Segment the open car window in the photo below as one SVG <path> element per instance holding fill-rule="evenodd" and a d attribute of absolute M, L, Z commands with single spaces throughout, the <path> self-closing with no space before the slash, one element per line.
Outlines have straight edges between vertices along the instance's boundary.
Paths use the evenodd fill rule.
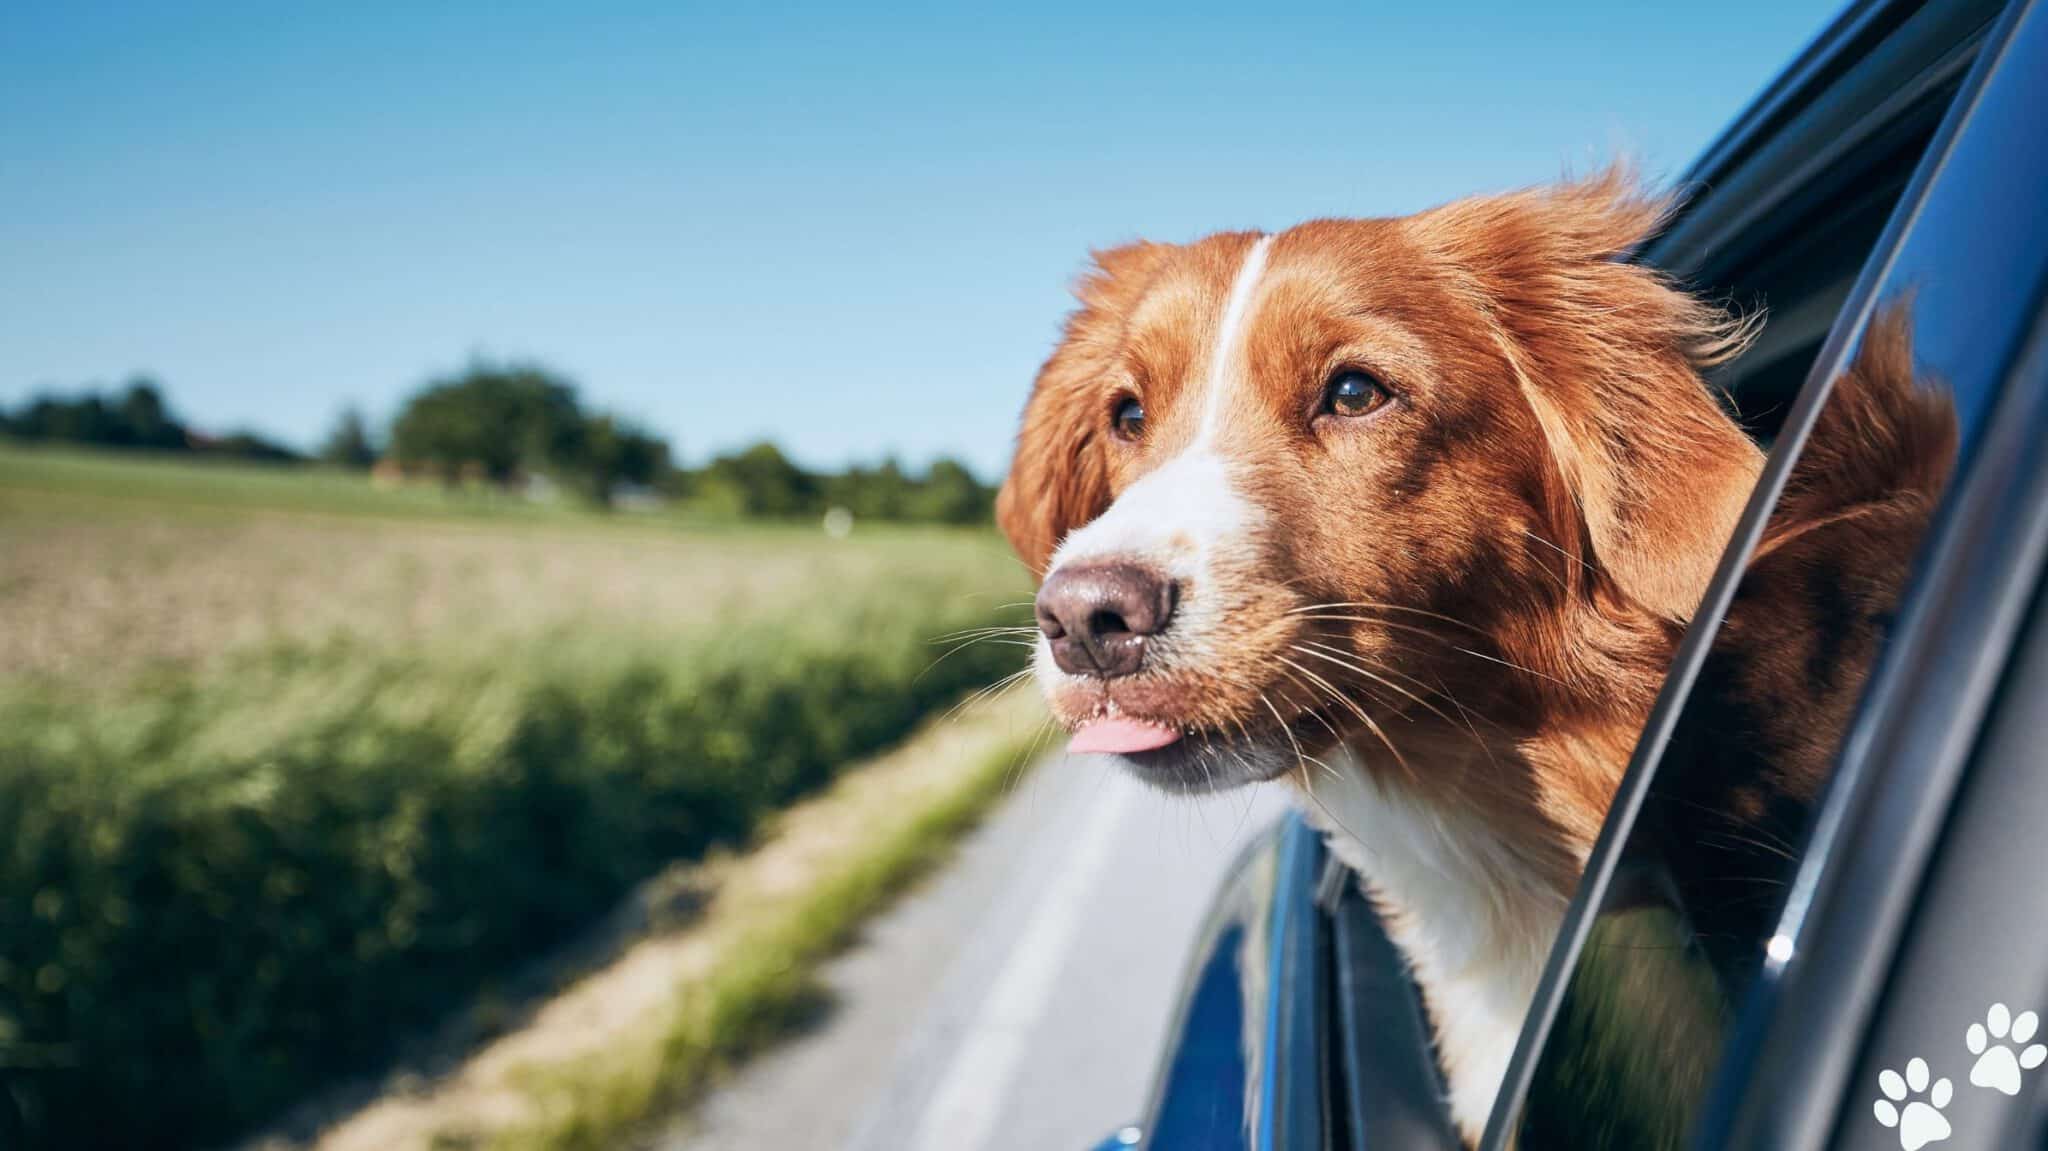
<path fill-rule="evenodd" d="M 1770 313 L 1764 337 L 1716 379 L 1745 428 L 1774 451 L 1737 548 L 1694 628 L 1595 859 L 1484 1143 L 1530 1151 L 1687 1147 L 1746 994 L 1770 952 L 1773 929 L 1867 677 L 1882 653 L 1938 505 L 1971 452 L 1992 399 L 1962 362 L 1974 353 L 1955 339 L 1969 291 L 1937 273 L 1939 246 L 1956 240 L 1907 227 L 1973 54 L 1997 15 L 1997 4 L 1934 4 L 1906 13 L 1808 105 L 1755 146 L 1751 162 L 1777 166 L 1777 182 L 1759 185 L 1751 171 L 1713 172 L 1699 211 L 1643 256 L 1696 286 Z M 1802 164 L 1799 152 L 1830 151 L 1825 165 Z"/>

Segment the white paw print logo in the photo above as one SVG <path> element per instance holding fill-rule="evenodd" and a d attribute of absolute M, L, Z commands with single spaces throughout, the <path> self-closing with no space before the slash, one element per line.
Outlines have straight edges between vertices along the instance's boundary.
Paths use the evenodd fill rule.
<path fill-rule="evenodd" d="M 1916 1057 L 1909 1060 L 1903 1079 L 1897 1071 L 1885 1068 L 1878 1078 L 1884 1097 L 1874 1101 L 1874 1113 L 1878 1122 L 1888 1128 L 1897 1128 L 1902 1151 L 1917 1151 L 1928 1144 L 1947 1140 L 1953 1132 L 1948 1121 L 1941 1113 L 1951 1101 L 1954 1086 L 1947 1077 L 1934 1081 L 1929 1092 L 1930 1069 L 1923 1059 Z"/>
<path fill-rule="evenodd" d="M 2016 1096 L 2021 1092 L 2022 1070 L 2033 1070 L 2048 1059 L 2048 1046 L 2029 1042 L 2035 1035 L 2040 1021 L 2035 1012 L 2027 1011 L 2014 1018 L 2003 1003 L 1993 1003 L 1983 1024 L 1972 1023 L 1966 1034 L 1966 1045 L 1970 1053 L 1978 1057 L 1970 1072 L 1969 1081 L 1975 1086 L 1992 1088 L 2008 1096 Z M 2014 1047 L 2023 1048 L 2016 1055 Z"/>

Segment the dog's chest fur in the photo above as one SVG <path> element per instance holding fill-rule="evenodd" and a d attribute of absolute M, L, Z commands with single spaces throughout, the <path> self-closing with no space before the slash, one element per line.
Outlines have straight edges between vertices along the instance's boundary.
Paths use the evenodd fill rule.
<path fill-rule="evenodd" d="M 1351 752 L 1340 750 L 1329 760 L 1334 772 L 1316 771 L 1304 787 L 1306 817 L 1326 833 L 1332 851 L 1357 873 L 1382 912 L 1389 935 L 1405 954 L 1426 1001 L 1446 1078 L 1451 1114 L 1467 1139 L 1475 1139 L 1484 1126 L 1568 901 L 1476 818 L 1426 802 L 1395 783 L 1377 781 Z"/>

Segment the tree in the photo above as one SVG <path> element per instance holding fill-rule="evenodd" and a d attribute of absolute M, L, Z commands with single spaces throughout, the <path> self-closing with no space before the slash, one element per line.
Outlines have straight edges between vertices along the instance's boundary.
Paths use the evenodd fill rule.
<path fill-rule="evenodd" d="M 605 415 L 590 420 L 586 428 L 583 469 L 595 501 L 608 505 L 619 487 L 625 484 L 648 489 L 660 486 L 671 468 L 669 447 L 665 441 L 613 416 Z"/>
<path fill-rule="evenodd" d="M 703 501 L 744 515 L 786 517 L 814 514 L 822 509 L 821 487 L 817 478 L 791 462 L 771 443 L 761 442 L 738 453 L 717 457 L 704 468 L 695 485 Z"/>
<path fill-rule="evenodd" d="M 473 467 L 496 483 L 506 483 L 522 472 L 575 471 L 582 464 L 587 428 L 573 385 L 536 366 L 476 364 L 457 377 L 435 381 L 407 402 L 392 426 L 391 449 L 406 464 L 425 464 L 451 480 Z"/>
<path fill-rule="evenodd" d="M 17 422 L 20 434 L 29 439 L 113 446 L 121 444 L 113 418 L 101 396 L 96 393 L 89 393 L 71 401 L 50 395 L 38 395 L 22 413 Z"/>
<path fill-rule="evenodd" d="M 190 431 L 169 414 L 159 386 L 148 377 L 133 377 L 122 393 L 109 399 L 92 390 L 69 400 L 52 394 L 39 395 L 4 425 L 9 433 L 23 439 L 65 442 L 107 447 L 178 451 L 190 448 Z"/>
<path fill-rule="evenodd" d="M 241 430 L 217 437 L 195 436 L 195 447 L 209 454 L 262 463 L 301 463 L 305 457 L 294 449 L 251 431 Z"/>
<path fill-rule="evenodd" d="M 909 508 L 909 518 L 933 522 L 964 524 L 984 522 L 993 516 L 993 490 L 983 485 L 962 463 L 950 458 L 942 457 L 932 463 Z"/>
<path fill-rule="evenodd" d="M 907 474 L 893 455 L 874 468 L 855 465 L 839 475 L 824 477 L 822 481 L 828 502 L 845 507 L 862 519 L 895 520 L 923 518 L 918 510 L 922 482 Z"/>
<path fill-rule="evenodd" d="M 342 411 L 319 451 L 320 458 L 327 463 L 353 470 L 368 469 L 376 460 L 377 454 L 364 419 L 359 409 L 351 406 Z"/>
<path fill-rule="evenodd" d="M 127 390 L 115 410 L 121 435 L 130 446 L 160 450 L 179 450 L 188 446 L 188 430 L 170 416 L 159 385 L 153 379 L 138 376 L 130 380 Z"/>

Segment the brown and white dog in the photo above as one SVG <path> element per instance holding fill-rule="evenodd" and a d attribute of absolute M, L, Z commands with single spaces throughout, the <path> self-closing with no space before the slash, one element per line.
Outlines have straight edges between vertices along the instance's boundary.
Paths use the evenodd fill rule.
<path fill-rule="evenodd" d="M 1744 327 L 1623 256 L 1656 227 L 1666 205 L 1615 174 L 1552 188 L 1459 201 L 1406 218 L 1313 221 L 1277 234 L 1224 233 L 1183 245 L 1139 243 L 1099 253 L 1059 346 L 1037 376 L 998 516 L 1018 552 L 1041 576 L 1036 672 L 1056 718 L 1075 731 L 1074 748 L 1117 754 L 1141 778 L 1183 793 L 1285 778 L 1379 902 L 1424 991 L 1445 1065 L 1453 1115 L 1469 1139 L 1482 1128 L 1559 921 L 1684 623 L 1695 608 L 1758 472 L 1762 455 L 1711 397 L 1697 369 L 1740 348 Z"/>

